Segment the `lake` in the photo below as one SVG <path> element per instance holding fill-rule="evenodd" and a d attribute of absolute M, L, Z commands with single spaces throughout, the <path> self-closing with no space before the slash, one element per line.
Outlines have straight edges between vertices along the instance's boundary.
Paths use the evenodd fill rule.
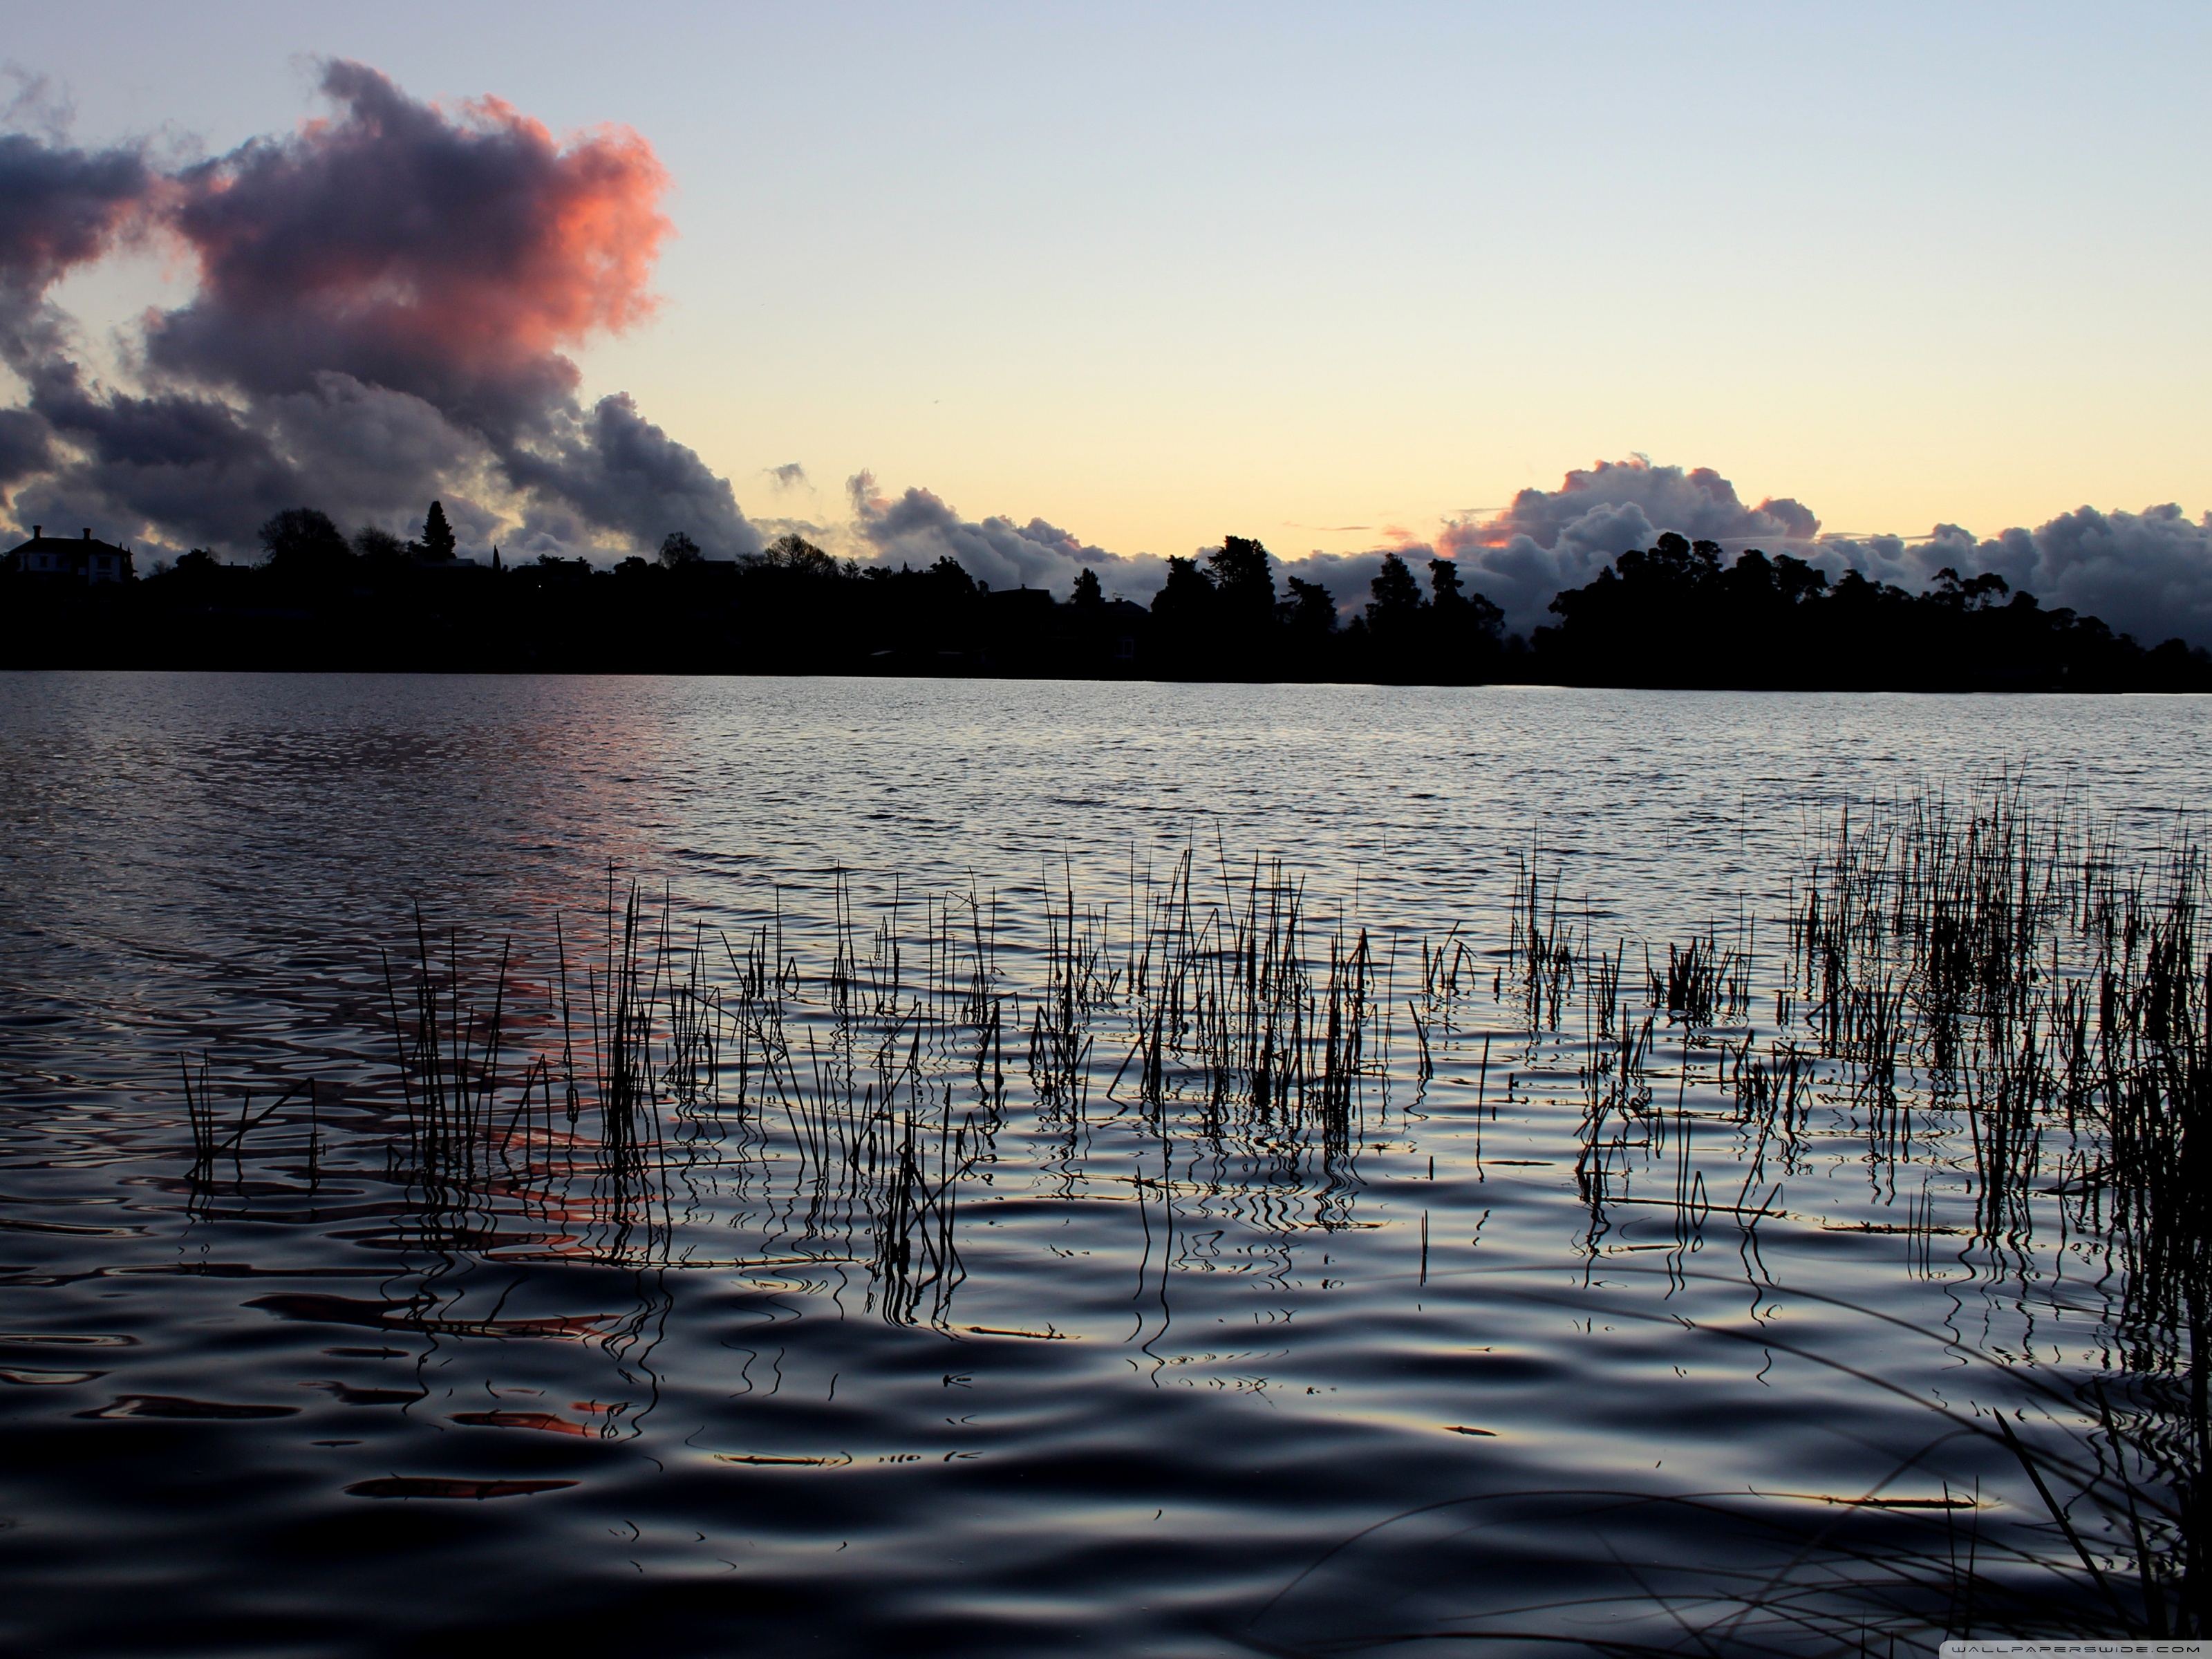
<path fill-rule="evenodd" d="M 0 1085 L 0 1563 L 9 1650 L 33 1655 L 727 1654 L 1148 1655 L 1923 1650 L 1946 1630 L 2118 1629 L 2135 1567 L 2118 1510 L 2086 1499 L 2062 1528 L 2028 1472 L 2124 1471 L 2130 1443 L 2083 1389 L 2100 1379 L 2128 1421 L 2156 1419 L 2160 1367 L 2104 1186 L 2109 1150 L 2057 1088 L 2017 1086 L 2018 1011 L 1948 1036 L 1918 979 L 1881 980 L 1853 1010 L 1812 985 L 1804 900 L 1845 811 L 1904 836 L 1913 809 L 2066 834 L 2051 865 L 2168 875 L 2208 782 L 2206 698 L 1846 696 L 954 680 L 53 674 L 1 675 Z M 2094 982 L 2085 897 L 2045 905 L 2019 994 Z"/>

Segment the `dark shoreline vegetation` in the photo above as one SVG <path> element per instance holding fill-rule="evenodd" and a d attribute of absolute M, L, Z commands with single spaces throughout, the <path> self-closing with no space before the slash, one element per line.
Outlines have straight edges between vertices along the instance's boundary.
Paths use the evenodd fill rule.
<path fill-rule="evenodd" d="M 2148 648 L 2095 618 L 2045 608 L 1996 575 L 1944 572 L 1923 595 L 1750 549 L 1726 565 L 1719 546 L 1669 532 L 1552 602 L 1555 622 L 1522 640 L 1449 560 L 1431 560 L 1425 573 L 1390 556 L 1357 615 L 1340 616 L 1345 596 L 1293 578 L 1280 592 L 1261 543 L 1233 536 L 1203 559 L 1170 559 L 1169 580 L 1148 607 L 1107 597 L 1087 568 L 1066 602 L 1042 590 L 988 591 L 949 556 L 922 571 L 842 563 L 794 536 L 738 562 L 704 561 L 687 537 L 672 533 L 653 561 L 633 556 L 611 571 L 550 556 L 515 566 L 460 560 L 437 503 L 419 544 L 367 529 L 349 542 L 323 514 L 292 508 L 264 526 L 261 563 L 234 567 L 198 550 L 167 568 L 115 583 L 35 572 L 0 559 L 0 662 L 15 668 L 863 674 L 1461 684 L 1510 683 L 1686 689 L 1978 691 L 2212 691 L 2212 653 L 2175 638 Z"/>
<path fill-rule="evenodd" d="M 1287 1562 L 1274 1599 L 1237 1616 L 1264 1651 L 1301 1654 L 1424 1638 L 1571 1641 L 1598 1653 L 1929 1652 L 1945 1635 L 2201 1637 L 2212 1625 L 2205 1548 L 2212 1429 L 2201 1349 L 2211 1314 L 2212 955 L 2201 934 L 2207 870 L 2185 834 L 2144 857 L 2120 851 L 2109 824 L 2000 787 L 1963 803 L 1923 796 L 1846 812 L 1810 845 L 1774 951 L 1747 922 L 1632 954 L 1525 857 L 1506 939 L 1395 939 L 1319 911 L 1279 864 L 1187 852 L 1171 870 L 1130 873 L 1126 908 L 1084 902 L 1065 872 L 1034 887 L 1039 948 L 1009 953 L 997 895 L 911 898 L 865 921 L 836 872 L 835 920 L 811 966 L 778 916 L 734 939 L 610 876 L 601 916 L 532 949 L 423 926 L 381 969 L 385 1021 L 399 1061 L 388 1085 L 325 1095 L 296 1075 L 277 1093 L 188 1060 L 189 1203 L 197 1217 L 282 1224 L 374 1181 L 405 1194 L 374 1211 L 399 1247 L 437 1258 L 720 1268 L 674 1243 L 709 1170 L 732 1164 L 791 1185 L 767 1260 L 863 1267 L 868 1314 L 893 1326 L 1053 1341 L 1060 1333 L 961 1323 L 961 1202 L 994 1163 L 1023 1079 L 1038 1124 L 1078 1147 L 1109 1114 L 1128 1114 L 1161 1147 L 1160 1191 L 1172 1194 L 1170 1147 L 1188 1146 L 1213 1186 L 1302 1174 L 1323 1231 L 1354 1226 L 1363 1146 L 1412 1109 L 1488 1006 L 1527 1046 L 1480 1044 L 1490 1122 L 1548 1033 L 1579 1045 L 1577 1193 L 1589 1212 L 1589 1261 L 1607 1234 L 1634 1179 L 1673 1172 L 1671 1288 L 1706 1230 L 1737 1232 L 1747 1275 L 1820 1109 L 1862 1124 L 1869 1179 L 1893 1188 L 1921 1145 L 1963 1143 L 1974 1200 L 1970 1224 L 1950 1227 L 1914 1206 L 1867 1230 L 1972 1256 L 1990 1280 L 2087 1321 L 2100 1358 L 2067 1366 L 1920 1330 L 1960 1367 L 1933 1401 L 1832 1354 L 1628 1303 L 1607 1311 L 1786 1352 L 1928 1411 L 1935 1440 L 1859 1493 L 1582 1492 L 1474 1495 L 1377 1523 L 1317 1562 Z M 1413 1524 L 1431 1510 L 1455 1511 L 1450 1552 L 1491 1550 L 1498 1528 L 1577 1536 L 1621 1565 L 1613 1638 L 1572 1623 L 1597 1603 L 1456 1610 L 1449 1629 L 1367 1626 L 1316 1646 L 1299 1613 L 1328 1572 L 1469 1574 Z M 531 1332 L 463 1320 L 426 1285 L 421 1297 L 380 1304 L 281 1290 L 247 1304 L 286 1319 L 362 1328 L 386 1340 Z M 346 1488 L 362 1498 L 527 1497 L 575 1480 L 491 1483 L 389 1474 Z M 608 1437 L 637 1430 L 501 1407 L 455 1422 Z M 2089 1272 L 2058 1290 L 2035 1263 L 2054 1218 Z M 828 1455 L 731 1451 L 724 1462 L 783 1468 L 836 1463 Z M 1729 1148 L 1741 1180 L 1707 1185 L 1699 1149 Z M 1554 1280 L 1522 1293 L 1588 1310 Z M 2008 1468 L 2011 1509 L 1984 1483 Z M 1695 1554 L 1727 1536 L 1729 1559 Z"/>

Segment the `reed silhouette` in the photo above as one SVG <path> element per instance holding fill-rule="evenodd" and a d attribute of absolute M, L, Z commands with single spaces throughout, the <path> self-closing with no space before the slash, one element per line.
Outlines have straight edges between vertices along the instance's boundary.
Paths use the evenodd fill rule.
<path fill-rule="evenodd" d="M 1577 1534 L 1619 1555 L 1621 1639 L 1574 1637 L 1601 1653 L 1925 1651 L 1942 1633 L 2200 1635 L 2207 1627 L 2204 1112 L 2212 1048 L 2212 957 L 2199 933 L 2207 872 L 2185 832 L 2136 851 L 2112 823 L 2002 777 L 1980 788 L 1852 804 L 1810 836 L 1765 951 L 1753 910 L 1665 941 L 1604 939 L 1536 842 L 1513 860 L 1500 930 L 1406 933 L 1326 901 L 1279 860 L 1193 846 L 1106 882 L 1054 864 L 1013 898 L 981 888 L 915 896 L 895 878 L 872 918 L 836 868 L 815 922 L 795 927 L 779 894 L 736 932 L 682 921 L 676 896 L 609 875 L 585 930 L 496 943 L 416 916 L 381 973 L 392 1063 L 389 1086 L 346 1091 L 218 1085 L 205 1056 L 185 1066 L 190 1194 L 201 1214 L 279 1220 L 333 1196 L 379 1216 L 392 1247 L 428 1264 L 399 1301 L 262 1297 L 274 1311 L 441 1339 L 522 1329 L 465 1301 L 465 1263 L 591 1262 L 637 1276 L 629 1309 L 532 1323 L 528 1334 L 625 1344 L 642 1368 L 668 1304 L 652 1276 L 691 1267 L 858 1277 L 872 1319 L 965 1336 L 1065 1340 L 1067 1334 L 963 1316 L 964 1212 L 1016 1134 L 1072 1183 L 1109 1124 L 1146 1153 L 1125 1188 L 1170 1223 L 1159 1294 L 1199 1237 L 1235 1224 L 1269 1239 L 1361 1226 L 1363 1147 L 1410 1133 L 1446 1074 L 1471 1086 L 1476 1133 L 1526 1099 L 1525 1073 L 1571 1060 L 1584 1282 L 1496 1289 L 1731 1344 L 1755 1337 L 1667 1302 L 1716 1276 L 1695 1264 L 1709 1229 L 1733 1237 L 1755 1291 L 1835 1302 L 1759 1276 L 1759 1229 L 1798 1224 L 1785 1185 L 1843 1139 L 1879 1191 L 1941 1144 L 1971 1201 L 1942 1209 L 1927 1192 L 1840 1229 L 1899 1235 L 1915 1274 L 1956 1250 L 2100 1333 L 2096 1364 L 2033 1364 L 1869 1307 L 1853 1314 L 1964 1365 L 1972 1381 L 1936 1403 L 1841 1355 L 1759 1328 L 1769 1349 L 1929 1413 L 1929 1440 L 1846 1492 L 1689 1492 L 1654 1487 L 1474 1494 L 1377 1524 L 1287 1585 L 1252 1627 L 1282 1652 L 1337 1650 L 1284 1632 L 1304 1587 L 1352 1565 L 1424 1583 L 1430 1623 L 1345 1629 L 1340 1646 L 1432 1638 L 1564 1640 L 1560 1619 L 1595 1601 L 1444 1607 L 1470 1543 Z M 1619 1216 L 1659 1211 L 1669 1230 L 1650 1268 L 1604 1255 Z M 2055 1229 L 2095 1273 L 2041 1285 Z M 1607 1290 L 1639 1273 L 1664 1290 L 1655 1305 Z M 1696 1514 L 1696 1553 L 1666 1544 L 1673 1518 Z M 2002 1463 L 2017 1500 L 1997 1514 L 1986 1483 Z M 1425 1212 L 1416 1270 L 1432 1284 Z"/>

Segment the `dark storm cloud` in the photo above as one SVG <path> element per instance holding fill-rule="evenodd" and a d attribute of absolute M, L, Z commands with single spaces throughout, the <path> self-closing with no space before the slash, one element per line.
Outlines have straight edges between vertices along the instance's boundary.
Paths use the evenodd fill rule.
<path fill-rule="evenodd" d="M 321 86 L 340 113 L 282 140 L 259 139 L 180 174 L 170 222 L 198 258 L 202 289 L 192 302 L 159 319 L 147 340 L 152 362 L 191 378 L 261 393 L 299 392 L 325 370 L 409 393 L 497 438 L 534 428 L 577 386 L 578 371 L 557 348 L 641 319 L 652 308 L 646 284 L 668 224 L 658 208 L 666 176 L 644 142 L 633 134 L 595 133 L 562 150 L 544 128 L 493 100 L 466 105 L 459 118 L 406 97 L 384 76 L 359 64 L 331 63 Z"/>
<path fill-rule="evenodd" d="M 4 502 L 6 492 L 19 481 L 46 471 L 52 465 L 52 451 L 48 425 L 30 410 L 21 409 L 0 410 L 0 502 Z"/>
<path fill-rule="evenodd" d="M 96 260 L 141 225 L 156 179 L 136 149 L 87 151 L 16 132 L 0 133 L 0 360 L 34 390 L 68 337 L 68 321 L 46 298 L 48 289 L 75 266 Z M 0 491 L 47 472 L 55 462 L 54 434 L 46 416 L 33 407 L 0 410 Z M 44 86 L 35 82 L 11 104 L 9 114 L 21 116 L 24 95 Z"/>
<path fill-rule="evenodd" d="M 502 458 L 508 474 L 525 489 L 568 503 L 594 523 L 611 526 L 654 525 L 690 535 L 708 558 L 727 558 L 758 550 L 762 544 L 757 531 L 739 514 L 730 484 L 708 469 L 697 454 L 640 416 L 626 393 L 603 398 L 587 414 L 572 417 L 565 412 L 535 447 L 511 449 Z"/>
<path fill-rule="evenodd" d="M 2149 643 L 2178 635 L 2195 643 L 2212 642 L 2212 514 L 2193 522 L 2172 504 L 2130 514 L 2083 507 L 2033 528 L 2014 528 L 1985 540 L 1949 524 L 1917 537 L 1822 535 L 1817 517 L 1793 499 L 1744 503 L 1729 481 L 1711 470 L 1656 465 L 1638 458 L 1569 472 L 1559 490 L 1523 490 L 1502 514 L 1449 524 L 1437 540 L 1439 553 L 1458 559 L 1468 586 L 1486 592 L 1507 611 L 1510 626 L 1524 630 L 1550 620 L 1545 609 L 1555 592 L 1587 582 L 1623 550 L 1650 546 L 1664 531 L 1718 542 L 1730 558 L 1751 545 L 1803 558 L 1834 576 L 1846 568 L 1917 592 L 1948 567 L 1966 576 L 1993 571 L 2049 605 L 2093 614 Z"/>
<path fill-rule="evenodd" d="M 1585 585 L 1623 551 L 1651 546 L 1667 531 L 1720 543 L 1728 559 L 1753 546 L 1802 558 L 1835 576 L 1846 568 L 1920 592 L 1946 567 L 1968 576 L 1992 570 L 2046 605 L 2097 617 L 2150 644 L 2178 635 L 2196 644 L 2212 643 L 2212 514 L 2193 521 L 2172 504 L 2132 513 L 2081 508 L 2033 529 L 2014 528 L 1984 541 L 1953 525 L 1919 538 L 1822 535 L 1818 517 L 1795 499 L 1769 498 L 1747 504 L 1729 480 L 1711 469 L 1659 465 L 1635 458 L 1569 472 L 1558 490 L 1524 489 L 1502 514 L 1447 523 L 1432 544 L 1408 537 L 1364 551 L 1276 556 L 1278 583 L 1291 575 L 1326 586 L 1346 617 L 1358 613 L 1387 556 L 1404 558 L 1425 587 L 1431 558 L 1455 560 L 1466 586 L 1501 605 L 1510 628 L 1523 633 L 1556 620 L 1547 609 L 1559 590 Z M 1065 596 L 1082 566 L 1095 568 L 1109 592 L 1146 601 L 1165 579 L 1164 559 L 1114 555 L 1043 520 L 965 520 L 932 491 L 915 488 L 887 498 L 865 472 L 848 482 L 858 538 L 869 558 L 921 567 L 948 556 L 994 586 L 1042 586 Z"/>
<path fill-rule="evenodd" d="M 21 132 L 0 133 L 0 294 L 17 306 L 36 306 L 49 286 L 73 267 L 102 257 L 144 210 L 157 179 L 135 148 L 89 152 L 47 143 Z"/>
<path fill-rule="evenodd" d="M 1794 500 L 1769 498 L 1750 507 L 1741 500 L 1731 483 L 1711 469 L 1656 465 L 1639 457 L 1570 471 L 1558 490 L 1522 489 L 1497 517 L 1448 524 L 1437 540 L 1437 553 L 1458 562 L 1468 586 L 1484 592 L 1506 611 L 1509 627 L 1523 631 L 1548 621 L 1544 610 L 1556 592 L 1585 583 L 1615 556 L 1631 549 L 1648 547 L 1665 531 L 1718 542 L 1731 550 L 1759 544 L 1775 550 L 1818 535 L 1819 519 Z"/>
<path fill-rule="evenodd" d="M 649 145 L 628 130 L 600 129 L 562 142 L 496 99 L 445 109 L 411 100 L 374 69 L 343 62 L 325 64 L 321 84 L 335 115 L 163 176 L 131 149 L 87 155 L 18 134 L 0 138 L 0 273 L 12 365 L 31 389 L 27 410 L 67 447 L 23 495 L 106 514 L 119 534 L 240 545 L 269 510 L 307 503 L 349 519 L 404 522 L 432 495 L 512 495 L 521 515 L 566 525 L 572 551 L 610 532 L 618 549 L 652 545 L 673 529 L 726 556 L 758 546 L 726 482 L 620 397 L 582 408 L 568 348 L 652 313 L 647 280 L 669 226 L 659 206 L 668 179 Z M 66 327 L 43 297 L 56 277 L 150 222 L 196 260 L 199 289 L 188 303 L 149 320 L 142 343 L 143 393 L 92 386 L 66 350 Z M 0 453 L 31 456 L 36 446 L 20 441 Z"/>
<path fill-rule="evenodd" d="M 969 522 L 929 490 L 910 488 L 895 500 L 878 495 L 873 476 L 863 471 L 848 481 L 858 532 L 878 562 L 921 568 L 949 556 L 975 577 L 995 588 L 1041 587 L 1066 597 L 1080 568 L 1093 567 L 1107 592 L 1139 599 L 1148 598 L 1165 580 L 1165 562 L 1151 555 L 1121 556 L 1085 544 L 1073 534 L 1036 518 L 1024 525 L 1000 516 Z"/>
<path fill-rule="evenodd" d="M 1833 570 L 1846 565 L 1910 588 L 1923 587 L 1945 567 L 1966 575 L 1994 571 L 2014 588 L 2033 592 L 2046 608 L 2064 607 L 2094 617 L 2149 645 L 2179 635 L 2193 644 L 2212 644 L 2212 513 L 2193 521 L 2174 503 L 2130 513 L 2081 507 L 2033 529 L 2014 528 L 1982 540 L 1957 526 L 1942 525 L 1927 538 L 1829 538 L 1805 550 L 1805 556 Z"/>
<path fill-rule="evenodd" d="M 33 375 L 32 410 L 72 453 L 50 473 L 18 491 L 15 505 L 18 520 L 81 519 L 99 523 L 108 535 L 160 526 L 168 542 L 241 539 L 269 513 L 290 503 L 296 471 L 267 439 L 219 399 L 164 392 L 144 397 L 82 386 L 73 363 L 49 361 Z"/>

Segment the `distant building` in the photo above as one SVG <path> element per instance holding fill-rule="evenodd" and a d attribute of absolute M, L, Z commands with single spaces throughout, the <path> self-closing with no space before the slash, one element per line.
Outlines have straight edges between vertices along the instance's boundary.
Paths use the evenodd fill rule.
<path fill-rule="evenodd" d="M 131 550 L 93 538 L 90 528 L 84 528 L 79 539 L 45 537 L 41 526 L 34 526 L 33 537 L 4 556 L 9 567 L 21 574 L 79 580 L 89 584 L 129 581 L 135 577 Z"/>
<path fill-rule="evenodd" d="M 1152 627 L 1151 612 L 1145 607 L 1118 597 L 1102 606 L 1104 640 L 1112 660 L 1133 664 L 1139 657 L 1140 642 Z"/>

